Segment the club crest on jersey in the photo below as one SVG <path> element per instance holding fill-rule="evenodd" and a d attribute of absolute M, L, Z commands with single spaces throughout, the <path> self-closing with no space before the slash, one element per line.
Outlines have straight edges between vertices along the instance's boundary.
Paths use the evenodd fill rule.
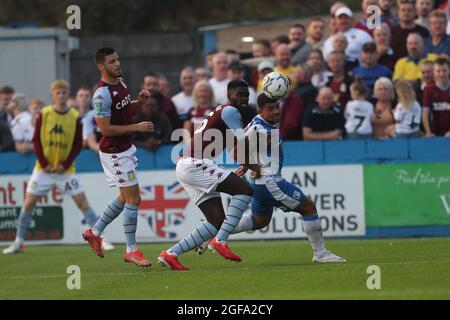
<path fill-rule="evenodd" d="M 136 178 L 134 171 L 129 171 L 131 172 L 127 172 L 128 179 L 131 181 L 135 180 Z"/>

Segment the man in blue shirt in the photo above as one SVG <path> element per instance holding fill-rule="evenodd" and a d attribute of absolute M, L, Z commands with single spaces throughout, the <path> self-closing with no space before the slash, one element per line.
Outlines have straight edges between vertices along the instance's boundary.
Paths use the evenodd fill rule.
<path fill-rule="evenodd" d="M 364 43 L 360 55 L 360 66 L 353 70 L 352 75 L 355 79 L 356 76 L 361 76 L 364 82 L 369 89 L 370 93 L 371 97 L 373 93 L 374 84 L 378 78 L 383 77 L 391 78 L 392 73 L 385 65 L 378 64 L 379 54 L 377 50 L 376 44 L 374 42 Z"/>
<path fill-rule="evenodd" d="M 430 26 L 431 36 L 426 38 L 424 41 L 425 47 L 429 53 L 440 54 L 445 54 L 450 57 L 450 36 L 446 34 L 447 20 L 447 16 L 443 11 L 439 10 L 434 10 L 430 15 Z"/>

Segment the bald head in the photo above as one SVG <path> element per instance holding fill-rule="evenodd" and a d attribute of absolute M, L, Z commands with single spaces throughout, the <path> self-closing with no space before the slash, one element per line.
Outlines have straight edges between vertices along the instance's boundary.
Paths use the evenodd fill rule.
<path fill-rule="evenodd" d="M 331 109 L 332 105 L 333 105 L 334 97 L 333 93 L 331 89 L 327 87 L 324 87 L 320 89 L 320 90 L 317 97 L 317 101 L 318 105 L 321 110 L 327 110 Z"/>
<path fill-rule="evenodd" d="M 283 68 L 288 68 L 291 64 L 291 53 L 290 49 L 287 44 L 281 44 L 277 46 L 275 53 L 277 64 Z"/>
<path fill-rule="evenodd" d="M 407 38 L 407 50 L 409 55 L 415 59 L 419 59 L 423 56 L 424 52 L 424 44 L 423 39 L 421 35 L 416 33 L 410 33 Z"/>

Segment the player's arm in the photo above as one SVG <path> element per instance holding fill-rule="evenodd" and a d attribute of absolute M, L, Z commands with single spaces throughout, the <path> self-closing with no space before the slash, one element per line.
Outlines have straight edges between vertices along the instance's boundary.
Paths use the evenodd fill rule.
<path fill-rule="evenodd" d="M 250 157 L 249 152 L 250 148 L 249 144 L 249 140 L 245 133 L 244 129 L 242 127 L 242 121 L 241 116 L 238 110 L 234 107 L 228 106 L 223 110 L 221 115 L 222 119 L 228 127 L 233 133 L 235 138 L 235 142 L 234 147 L 230 152 L 231 156 L 236 162 L 240 163 L 249 169 L 255 172 L 258 176 L 260 172 L 260 164 L 250 163 Z M 244 142 L 244 151 L 245 149 L 244 159 L 237 154 L 240 148 L 236 147 Z"/>
<path fill-rule="evenodd" d="M 140 108 L 147 103 L 148 99 L 150 99 L 150 92 L 146 90 L 141 90 L 136 100 L 131 101 L 131 103 L 130 103 L 132 108 Z"/>
<path fill-rule="evenodd" d="M 103 136 L 109 137 L 125 135 L 131 134 L 135 132 L 148 132 L 153 130 L 153 123 L 147 121 L 136 124 L 126 125 L 125 126 L 119 125 L 115 125 L 111 124 L 111 112 L 112 100 L 109 91 L 104 87 L 96 90 L 92 103 L 94 109 L 95 119 L 98 126 Z"/>
<path fill-rule="evenodd" d="M 74 141 L 73 141 L 71 150 L 66 160 L 59 164 L 57 169 L 55 171 L 56 173 L 61 174 L 69 168 L 72 164 L 75 159 L 81 151 L 83 145 L 82 132 L 82 127 L 81 118 L 78 118 L 77 120 L 75 136 Z"/>
<path fill-rule="evenodd" d="M 49 162 L 44 155 L 43 149 L 40 137 L 40 132 L 42 125 L 42 114 L 39 113 L 36 119 L 35 129 L 33 137 L 33 146 L 36 157 L 40 165 L 43 169 L 45 172 L 50 173 L 51 171 L 51 167 Z"/>

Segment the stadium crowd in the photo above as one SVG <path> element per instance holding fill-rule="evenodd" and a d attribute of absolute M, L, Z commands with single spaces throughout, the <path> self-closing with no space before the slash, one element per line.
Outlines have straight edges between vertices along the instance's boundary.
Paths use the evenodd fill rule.
<path fill-rule="evenodd" d="M 151 92 L 151 99 L 136 115 L 136 122 L 151 121 L 155 124 L 155 132 L 135 134 L 135 146 L 154 150 L 161 145 L 172 143 L 171 134 L 177 127 L 186 129 L 185 140 L 189 139 L 195 129 L 216 105 L 227 103 L 226 90 L 229 80 L 244 79 L 250 84 L 250 106 L 243 113 L 244 126 L 257 114 L 256 97 L 262 90 L 262 78 L 272 71 L 282 72 L 290 79 L 290 92 L 280 101 L 281 109 L 280 130 L 283 140 L 383 139 L 413 137 L 450 136 L 450 82 L 449 78 L 450 40 L 450 1 L 416 0 L 361 0 L 363 16 L 357 22 L 351 9 L 339 1 L 331 6 L 328 21 L 318 17 L 310 18 L 306 25 L 295 24 L 287 28 L 287 34 L 271 39 L 259 39 L 252 43 L 252 59 L 242 60 L 236 51 L 210 52 L 205 56 L 205 65 L 196 68 L 186 67 L 179 73 L 181 91 L 172 96 L 170 83 L 164 75 L 148 73 L 142 78 L 141 88 Z M 0 91 L 0 151 L 33 152 L 32 140 L 36 116 L 45 103 L 40 99 L 29 99 L 8 86 L 4 86 Z M 83 134 L 84 146 L 98 152 L 101 134 L 97 128 L 91 108 L 92 88 L 84 86 L 77 90 L 74 97 L 69 99 L 68 104 L 77 109 L 83 120 Z M 370 5 L 378 5 L 381 10 L 381 25 L 374 29 L 370 28 L 370 16 L 367 9 Z"/>

